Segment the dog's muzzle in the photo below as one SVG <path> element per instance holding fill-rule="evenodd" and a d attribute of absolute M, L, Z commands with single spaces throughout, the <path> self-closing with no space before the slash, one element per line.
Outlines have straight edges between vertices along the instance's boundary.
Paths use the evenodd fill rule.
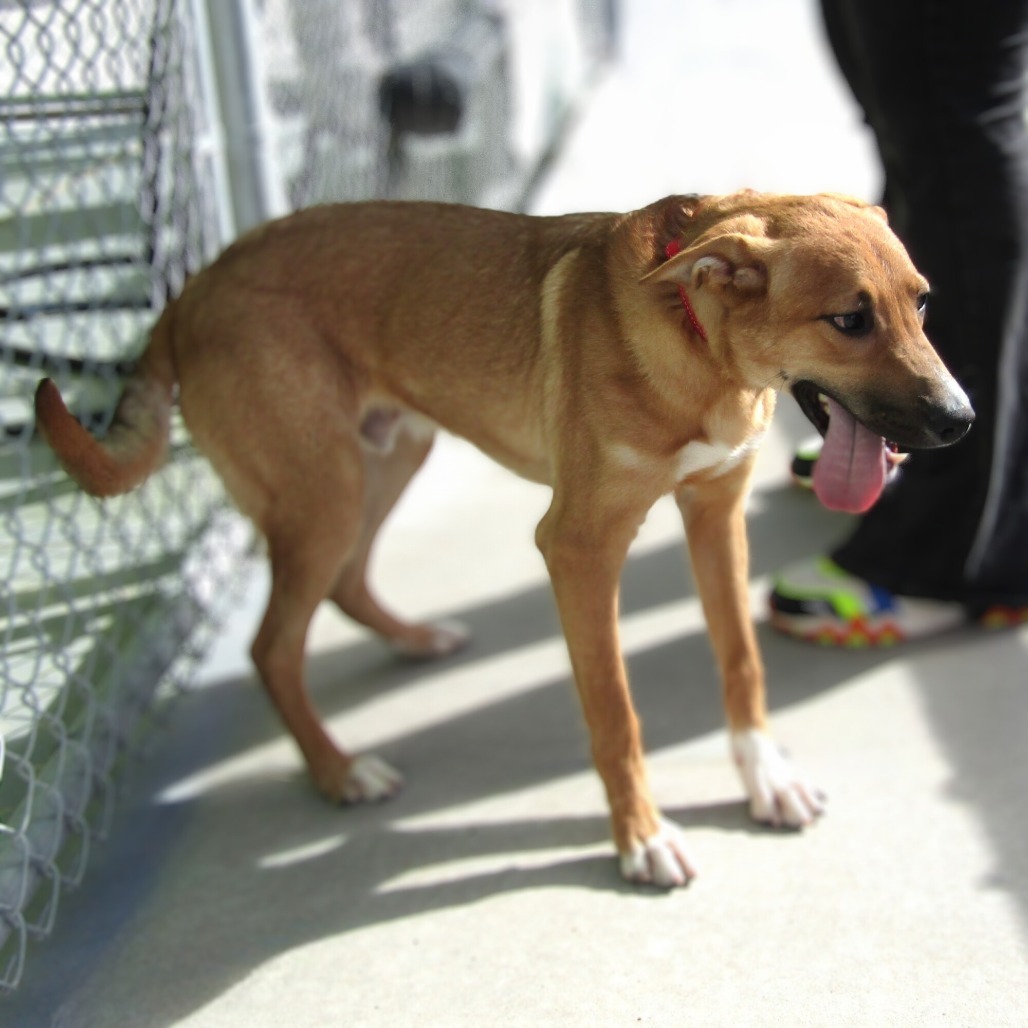
<path fill-rule="evenodd" d="M 902 450 L 935 448 L 953 444 L 965 435 L 974 419 L 974 414 L 965 394 L 954 381 L 942 400 L 931 401 L 923 396 L 903 408 L 883 401 L 872 401 L 865 410 L 856 404 L 852 407 L 828 391 L 809 381 L 793 383 L 792 392 L 801 408 L 825 439 L 814 470 L 813 487 L 820 500 L 830 509 L 860 514 L 875 503 L 903 457 Z"/>
<path fill-rule="evenodd" d="M 798 381 L 790 388 L 800 408 L 823 437 L 829 429 L 829 398 L 840 405 L 868 429 L 888 441 L 893 449 L 902 450 L 932 449 L 952 445 L 964 437 L 973 423 L 975 415 L 967 396 L 955 381 L 940 399 L 918 398 L 913 404 L 903 407 L 879 401 L 865 405 L 852 402 L 810 381 Z"/>

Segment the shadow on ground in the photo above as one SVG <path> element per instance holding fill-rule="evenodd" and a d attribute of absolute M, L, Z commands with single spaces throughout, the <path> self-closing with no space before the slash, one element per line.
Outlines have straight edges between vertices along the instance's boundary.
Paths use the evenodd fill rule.
<path fill-rule="evenodd" d="M 490 701 L 487 681 L 477 708 L 393 739 L 377 751 L 409 774 L 408 788 L 388 805 L 333 811 L 311 792 L 302 773 L 240 776 L 177 802 L 149 802 L 132 812 L 133 824 L 92 875 L 91 891 L 112 897 L 99 917 L 64 916 L 68 952 L 89 952 L 83 933 L 112 938 L 133 918 L 153 919 L 145 952 L 119 952 L 118 960 L 132 964 L 134 982 L 144 979 L 151 1023 L 172 1023 L 206 1004 L 275 956 L 318 939 L 514 892 L 553 887 L 623 891 L 609 843 L 605 816 L 567 816 L 449 825 L 437 816 L 427 827 L 410 823 L 455 807 L 563 779 L 588 769 L 587 745 L 572 686 L 565 673 L 523 692 Z M 1023 752 L 1028 718 L 1020 681 L 984 698 L 978 662 L 997 659 L 994 639 L 903 651 L 922 683 L 926 710 L 952 761 L 960 799 L 977 810 L 998 856 L 994 886 L 1014 892 L 1028 920 L 1023 798 L 1009 767 L 1010 755 Z M 222 683 L 187 697 L 140 786 L 140 795 L 158 797 L 169 785 L 280 737 L 280 729 L 254 682 L 247 678 Z M 715 731 L 723 724 L 715 670 L 705 634 L 696 632 L 633 653 L 630 670 L 651 753 Z M 309 673 L 319 708 L 330 718 L 420 679 L 425 666 L 396 661 L 376 640 L 312 657 Z M 775 710 L 817 697 L 894 656 L 888 652 L 839 653 L 800 646 L 760 629 Z M 455 668 L 556 636 L 558 623 L 548 589 L 540 586 L 470 610 L 448 612 L 473 628 L 473 646 L 442 664 Z M 790 490 L 761 495 L 751 523 L 754 575 L 826 546 L 839 530 L 839 521 Z M 623 580 L 623 610 L 628 615 L 674 601 L 693 590 L 679 546 L 671 546 L 630 558 Z M 755 831 L 740 801 L 667 810 L 681 824 L 741 833 Z M 28 1009 L 60 1005 L 92 969 L 68 967 L 59 987 L 31 978 L 16 999 Z M 1012 633 L 1003 653 L 1011 668 L 1023 667 L 1022 640 Z M 112 1010 L 117 1009 L 117 982 L 107 982 Z M 460 875 L 432 872 L 462 862 Z M 655 892 L 653 903 L 674 901 Z"/>

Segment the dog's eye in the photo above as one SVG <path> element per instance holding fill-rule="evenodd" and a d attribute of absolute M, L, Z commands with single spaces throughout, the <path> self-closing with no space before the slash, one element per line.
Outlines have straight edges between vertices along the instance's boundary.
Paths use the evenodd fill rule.
<path fill-rule="evenodd" d="M 917 311 L 923 316 L 926 310 L 928 299 L 928 292 L 923 292 L 917 298 Z"/>
<path fill-rule="evenodd" d="M 839 331 L 849 336 L 860 336 L 868 334 L 873 329 L 873 320 L 871 314 L 866 311 L 859 310 L 843 314 L 828 316 L 827 320 Z"/>

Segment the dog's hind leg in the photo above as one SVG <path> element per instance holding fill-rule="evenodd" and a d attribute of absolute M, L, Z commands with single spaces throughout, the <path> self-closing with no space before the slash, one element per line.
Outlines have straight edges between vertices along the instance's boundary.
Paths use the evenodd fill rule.
<path fill-rule="evenodd" d="M 252 649 L 252 656 L 272 702 L 300 748 L 317 789 L 333 802 L 355 802 L 383 799 L 398 790 L 401 776 L 376 758 L 368 756 L 355 757 L 338 747 L 327 733 L 311 703 L 304 681 L 304 647 L 309 624 L 317 605 L 327 596 L 340 570 L 359 539 L 363 473 L 355 439 L 352 456 L 345 462 L 319 466 L 313 476 L 300 471 L 279 484 L 284 502 L 269 511 L 261 524 L 267 539 L 272 573 L 272 584 L 267 610 Z M 296 493 L 306 489 L 304 498 Z"/>
<path fill-rule="evenodd" d="M 388 449 L 367 447 L 364 451 L 365 486 L 363 515 L 359 536 L 330 592 L 330 599 L 347 615 L 385 638 L 403 655 L 418 658 L 438 657 L 453 652 L 467 641 L 467 631 L 457 623 L 413 624 L 402 621 L 382 606 L 368 586 L 368 566 L 377 533 L 412 477 L 422 465 L 432 446 L 433 436 L 420 428 L 411 429 L 401 420 Z"/>
<path fill-rule="evenodd" d="M 209 458 L 240 510 L 250 517 L 267 541 L 272 582 L 266 611 L 250 653 L 270 699 L 299 746 L 316 787 L 333 802 L 380 799 L 397 790 L 400 776 L 372 758 L 352 756 L 332 742 L 310 700 L 304 677 L 304 649 L 310 621 L 320 602 L 327 598 L 348 557 L 358 548 L 365 493 L 365 472 L 358 419 L 359 397 L 347 365 L 326 352 L 323 336 L 304 320 L 303 312 L 249 290 L 241 300 L 229 281 L 216 302 L 201 293 L 191 307 L 187 288 L 178 317 L 177 356 L 182 414 L 197 447 Z"/>

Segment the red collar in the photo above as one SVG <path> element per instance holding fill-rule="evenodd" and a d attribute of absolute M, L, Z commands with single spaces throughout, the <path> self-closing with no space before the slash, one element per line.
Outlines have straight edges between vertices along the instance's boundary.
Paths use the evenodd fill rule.
<path fill-rule="evenodd" d="M 678 291 L 685 314 L 692 327 L 704 343 L 708 341 L 706 333 L 700 322 L 683 285 L 679 283 Z M 672 239 L 665 248 L 665 254 L 668 259 L 672 258 L 682 250 L 682 243 L 676 239 Z"/>

